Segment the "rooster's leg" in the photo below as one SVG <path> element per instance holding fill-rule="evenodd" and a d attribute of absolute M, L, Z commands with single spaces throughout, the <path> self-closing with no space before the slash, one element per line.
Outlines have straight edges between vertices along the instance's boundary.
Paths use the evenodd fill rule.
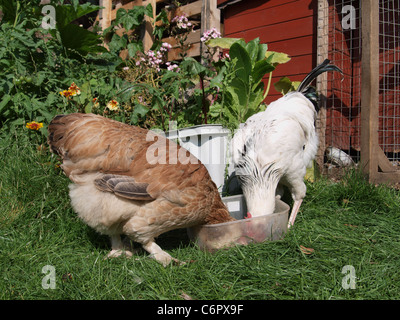
<path fill-rule="evenodd" d="M 303 199 L 298 199 L 300 200 L 295 200 L 293 206 L 289 219 L 288 226 L 289 229 L 294 224 L 296 217 Z"/>
<path fill-rule="evenodd" d="M 159 262 L 165 267 L 166 266 L 173 261 L 179 264 L 183 264 L 179 260 L 175 259 L 168 254 L 168 253 L 164 251 L 153 241 L 146 242 L 148 243 L 143 244 L 143 248 L 148 252 L 150 253 L 151 257 L 158 261 Z"/>
<path fill-rule="evenodd" d="M 112 248 L 111 252 L 107 255 L 108 258 L 112 258 L 122 256 L 120 255 L 124 254 L 128 257 L 130 257 L 132 256 L 132 252 L 128 250 L 125 249 L 124 246 L 123 242 L 121 240 L 120 235 L 112 235 L 111 238 L 111 244 Z"/>

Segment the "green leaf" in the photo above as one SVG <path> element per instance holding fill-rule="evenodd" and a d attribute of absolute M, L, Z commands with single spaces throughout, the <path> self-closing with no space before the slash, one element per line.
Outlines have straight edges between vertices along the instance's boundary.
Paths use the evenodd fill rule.
<path fill-rule="evenodd" d="M 125 30 L 131 30 L 141 25 L 144 20 L 144 15 L 146 10 L 144 7 L 140 6 L 135 6 L 134 8 L 127 11 L 126 10 L 122 8 L 118 9 L 116 17 L 116 23 L 122 23 Z"/>
<path fill-rule="evenodd" d="M 1 59 L 0 62 L 0 64 L 3 64 L 7 66 L 5 67 L 9 67 L 10 65 L 10 61 L 5 59 Z"/>
<path fill-rule="evenodd" d="M 1 20 L 3 22 L 14 23 L 16 17 L 17 11 L 17 1 L 11 0 L 0 0 L 0 6 L 2 9 L 3 16 Z"/>
<path fill-rule="evenodd" d="M 285 53 L 276 52 L 272 51 L 268 51 L 265 53 L 265 57 L 266 57 L 268 62 L 275 66 L 279 65 L 277 64 L 282 64 L 286 63 L 292 59 Z"/>
<path fill-rule="evenodd" d="M 99 86 L 99 81 L 96 79 L 90 79 L 89 84 L 92 86 L 96 86 L 94 87 Z"/>
<path fill-rule="evenodd" d="M 267 73 L 272 72 L 275 68 L 275 67 L 265 60 L 260 60 L 255 63 L 253 70 L 251 75 L 252 75 L 253 84 L 257 84 L 258 82 L 262 80 L 262 79 Z"/>
<path fill-rule="evenodd" d="M 211 79 L 210 82 L 210 86 L 213 87 L 217 87 L 222 88 L 223 86 L 223 82 L 226 75 L 226 66 L 222 66 L 217 76 Z"/>
<path fill-rule="evenodd" d="M 98 35 L 74 24 L 70 24 L 59 30 L 62 42 L 65 47 L 75 50 L 83 55 L 87 55 L 88 53 L 101 52 L 107 52 L 107 49 L 101 45 L 101 41 Z"/>
<path fill-rule="evenodd" d="M 268 49 L 268 45 L 266 44 L 259 44 L 259 49 L 258 54 L 257 61 L 265 59 L 265 55 Z"/>
<path fill-rule="evenodd" d="M 94 103 L 91 102 L 87 103 L 84 109 L 85 113 L 91 113 L 93 108 L 93 104 Z"/>
<path fill-rule="evenodd" d="M 25 121 L 25 119 L 23 118 L 19 118 L 15 120 L 10 123 L 15 126 L 19 125 L 23 125 Z"/>
<path fill-rule="evenodd" d="M 240 79 L 238 78 L 234 78 L 236 79 L 233 79 L 231 84 L 227 89 L 227 90 L 231 95 L 236 109 L 240 112 L 240 110 L 247 107 L 249 100 L 249 92 L 248 84 L 244 82 Z"/>
<path fill-rule="evenodd" d="M 108 44 L 110 51 L 114 52 L 118 52 L 124 48 L 127 44 L 127 39 L 123 37 L 122 37 L 115 33 L 112 37 L 110 42 Z"/>
<path fill-rule="evenodd" d="M 5 94 L 7 95 L 4 95 L 1 102 L 0 103 L 0 113 L 2 110 L 8 103 L 11 99 L 11 96 L 9 94 Z"/>
<path fill-rule="evenodd" d="M 108 50 L 101 46 L 100 47 L 101 41 L 100 35 L 89 31 L 76 25 L 70 23 L 90 13 L 97 11 L 102 8 L 99 6 L 94 6 L 89 3 L 85 3 L 79 6 L 79 1 L 74 1 L 72 5 L 56 5 L 56 30 L 51 30 L 52 37 L 58 38 L 57 29 L 62 43 L 65 47 L 76 51 L 82 55 L 85 55 L 89 53 L 105 52 Z"/>
<path fill-rule="evenodd" d="M 245 48 L 249 56 L 253 66 L 256 60 L 257 60 L 259 48 L 259 42 L 260 42 L 259 38 L 255 38 L 257 39 L 252 40 L 247 43 Z"/>
<path fill-rule="evenodd" d="M 145 10 L 145 15 L 151 18 L 154 18 L 153 13 L 153 8 L 150 2 L 146 7 Z"/>
<path fill-rule="evenodd" d="M 36 75 L 36 77 L 34 79 L 34 83 L 37 87 L 38 86 L 42 85 L 43 81 L 48 77 L 48 74 L 44 71 L 39 71 Z"/>
<path fill-rule="evenodd" d="M 282 77 L 278 82 L 274 83 L 274 86 L 276 90 L 284 95 L 289 92 L 291 91 L 295 91 L 301 82 L 297 81 L 292 82 L 289 78 L 285 77 Z"/>
<path fill-rule="evenodd" d="M 206 72 L 208 69 L 200 63 L 194 59 L 190 57 L 186 57 L 182 62 L 181 61 L 180 68 L 186 72 L 191 76 L 198 75 L 201 73 Z"/>
<path fill-rule="evenodd" d="M 233 43 L 234 43 L 240 40 L 244 40 L 243 39 L 237 38 L 217 38 L 215 39 L 211 39 L 207 41 L 206 40 L 206 45 L 210 47 L 219 47 L 223 49 L 230 49 Z"/>
<path fill-rule="evenodd" d="M 154 27 L 153 34 L 155 37 L 156 38 L 161 39 L 163 35 L 166 28 L 165 27 L 156 25 L 156 26 Z"/>
<path fill-rule="evenodd" d="M 56 6 L 56 28 L 59 29 L 64 27 L 70 23 L 90 13 L 100 10 L 102 7 L 98 6 L 94 6 L 88 2 L 81 5 L 77 5 L 73 6 L 69 5 L 60 5 Z"/>
<path fill-rule="evenodd" d="M 135 124 L 138 122 L 139 118 L 140 117 L 138 116 L 143 117 L 149 112 L 149 108 L 141 104 L 136 104 L 132 113 L 131 118 L 132 122 Z"/>
<path fill-rule="evenodd" d="M 49 122 L 53 119 L 54 115 L 54 114 L 51 113 L 44 108 L 42 108 L 38 110 L 42 115 L 42 117 L 43 115 L 48 122 Z"/>
<path fill-rule="evenodd" d="M 163 24 L 168 25 L 169 25 L 168 15 L 166 11 L 164 10 L 162 10 L 156 17 L 155 22 L 161 21 Z"/>
<path fill-rule="evenodd" d="M 55 93 L 52 92 L 48 94 L 46 99 L 45 104 L 51 106 L 49 105 L 54 105 L 56 101 L 59 97 L 60 96 Z"/>
<path fill-rule="evenodd" d="M 119 8 L 117 11 L 116 15 L 116 19 L 115 20 L 116 24 L 121 23 L 123 19 L 127 16 L 127 10 L 123 8 Z"/>
<path fill-rule="evenodd" d="M 246 50 L 242 45 L 237 42 L 235 42 L 231 47 L 229 53 L 231 59 L 237 59 L 236 66 L 236 76 L 245 82 L 248 82 L 252 70 L 252 66 L 251 62 L 250 57 Z"/>
<path fill-rule="evenodd" d="M 128 53 L 131 58 L 135 57 L 135 56 L 137 52 L 142 50 L 143 49 L 142 42 L 132 42 L 127 45 Z"/>

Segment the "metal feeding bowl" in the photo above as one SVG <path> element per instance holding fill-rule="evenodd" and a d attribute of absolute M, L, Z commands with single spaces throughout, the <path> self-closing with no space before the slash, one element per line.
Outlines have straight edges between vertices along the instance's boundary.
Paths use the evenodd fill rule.
<path fill-rule="evenodd" d="M 246 245 L 250 243 L 257 243 L 267 241 L 273 241 L 282 239 L 287 230 L 288 219 L 288 215 L 290 208 L 287 204 L 276 198 L 275 210 L 273 214 L 266 215 L 245 219 L 244 216 L 247 212 L 246 204 L 243 195 L 222 198 L 232 216 L 239 220 L 229 222 L 211 225 L 205 225 L 195 226 L 187 229 L 188 235 L 190 239 L 198 244 L 200 249 L 212 252 L 221 249 L 231 247 L 237 245 Z"/>

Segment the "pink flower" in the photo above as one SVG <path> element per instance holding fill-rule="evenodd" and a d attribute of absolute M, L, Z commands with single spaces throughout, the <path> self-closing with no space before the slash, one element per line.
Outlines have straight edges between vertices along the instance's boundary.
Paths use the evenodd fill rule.
<path fill-rule="evenodd" d="M 172 21 L 173 23 L 176 22 L 178 28 L 181 29 L 186 29 L 190 30 L 192 27 L 193 26 L 192 23 L 190 23 L 186 15 L 184 14 L 180 16 L 175 16 Z"/>
<path fill-rule="evenodd" d="M 180 69 L 177 64 L 173 64 L 172 66 L 169 62 L 169 64 L 166 65 L 168 65 L 167 70 L 172 71 L 179 72 L 180 70 Z"/>
<path fill-rule="evenodd" d="M 163 44 L 162 42 L 162 45 L 160 49 L 161 52 L 167 52 L 172 49 L 172 45 L 168 43 L 164 42 Z"/>
<path fill-rule="evenodd" d="M 205 42 L 211 39 L 220 38 L 221 38 L 221 33 L 215 28 L 213 28 L 204 32 L 202 37 L 201 38 L 201 42 Z"/>
<path fill-rule="evenodd" d="M 229 53 L 227 52 L 223 53 L 222 54 L 221 60 L 222 59 L 230 59 Z"/>

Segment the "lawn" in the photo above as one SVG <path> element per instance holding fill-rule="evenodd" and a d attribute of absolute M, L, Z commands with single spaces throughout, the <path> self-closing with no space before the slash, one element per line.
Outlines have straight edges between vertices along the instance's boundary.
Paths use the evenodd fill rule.
<path fill-rule="evenodd" d="M 295 224 L 283 240 L 233 248 L 212 254 L 200 251 L 194 244 L 188 241 L 185 230 L 176 230 L 160 237 L 158 243 L 177 259 L 191 262 L 185 265 L 163 267 L 142 251 L 129 258 L 104 259 L 110 249 L 109 239 L 98 234 L 79 220 L 69 205 L 68 190 L 68 180 L 57 166 L 57 160 L 46 150 L 40 150 L 20 133 L 11 138 L 4 138 L 0 143 L 0 299 L 186 299 L 351 299 L 400 299 L 400 293 L 400 200 L 399 191 L 383 186 L 374 186 L 365 182 L 356 171 L 350 171 L 342 181 L 335 183 L 324 178 L 308 184 L 308 191 Z M 52 266 L 55 276 L 54 280 L 55 288 L 46 288 L 48 273 L 41 272 L 44 266 Z M 350 283 L 354 285 L 354 289 L 349 288 Z"/>

